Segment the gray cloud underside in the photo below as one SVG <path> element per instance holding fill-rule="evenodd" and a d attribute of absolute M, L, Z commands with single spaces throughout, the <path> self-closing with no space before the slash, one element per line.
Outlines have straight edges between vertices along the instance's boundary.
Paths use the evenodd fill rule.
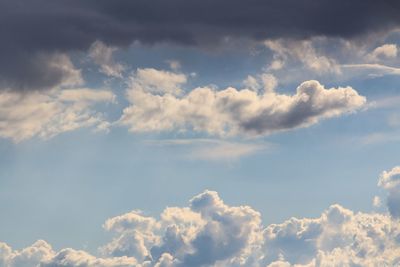
<path fill-rule="evenodd" d="M 274 0 L 263 1 L 259 0 L 205 0 L 201 1 L 187 0 L 116 0 L 112 1 L 102 0 L 57 0 L 1 0 L 0 5 L 0 34 L 2 41 L 0 45 L 0 87 L 24 90 L 49 88 L 58 84 L 69 76 L 63 69 L 53 67 L 52 59 L 54 55 L 68 53 L 72 51 L 87 51 L 93 42 L 100 40 L 108 45 L 125 46 L 135 41 L 146 43 L 169 42 L 190 45 L 215 45 L 225 37 L 242 38 L 257 40 L 282 37 L 303 38 L 319 35 L 349 38 L 376 31 L 392 29 L 400 24 L 400 3 L 394 0 L 386 1 L 360 0 L 350 1 Z"/>

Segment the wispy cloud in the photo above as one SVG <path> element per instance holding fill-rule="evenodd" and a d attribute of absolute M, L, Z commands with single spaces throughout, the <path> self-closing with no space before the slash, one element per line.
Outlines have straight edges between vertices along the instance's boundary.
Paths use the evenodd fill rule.
<path fill-rule="evenodd" d="M 190 151 L 184 155 L 185 157 L 192 160 L 213 161 L 226 161 L 230 162 L 259 153 L 264 153 L 276 148 L 276 144 L 261 142 L 239 142 L 216 139 L 167 139 L 165 140 L 149 140 L 145 143 L 152 145 L 163 146 L 177 146 L 188 149 Z"/>

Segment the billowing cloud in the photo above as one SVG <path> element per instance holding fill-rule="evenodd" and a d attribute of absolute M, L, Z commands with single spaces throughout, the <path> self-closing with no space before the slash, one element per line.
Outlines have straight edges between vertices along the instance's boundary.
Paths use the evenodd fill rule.
<path fill-rule="evenodd" d="M 41 138 L 49 138 L 61 133 L 77 129 L 82 127 L 95 126 L 99 129 L 104 129 L 108 124 L 100 113 L 94 111 L 90 108 L 97 103 L 102 102 L 110 102 L 114 101 L 114 94 L 106 90 L 84 89 L 69 89 L 59 90 L 55 89 L 47 92 L 26 92 L 4 91 L 0 92 L 0 137 L 11 139 L 16 142 L 37 136 Z"/>
<path fill-rule="evenodd" d="M 389 58 L 393 58 L 397 57 L 398 50 L 396 44 L 385 44 L 376 48 L 368 55 L 369 59 L 373 61 L 377 61 L 381 59 Z"/>
<path fill-rule="evenodd" d="M 398 166 L 391 169 L 393 170 L 388 171 L 384 171 L 381 175 L 379 180 L 378 185 L 388 191 L 387 205 L 390 213 L 393 217 L 398 218 L 400 218 L 400 167 Z"/>
<path fill-rule="evenodd" d="M 217 90 L 211 87 L 202 87 L 196 88 L 181 96 L 176 96 L 174 92 L 180 92 L 180 85 L 185 81 L 183 77 L 179 79 L 171 73 L 152 69 L 153 76 L 167 77 L 159 83 L 153 83 L 150 88 L 142 85 L 142 79 L 134 78 L 130 88 L 127 92 L 127 97 L 132 105 L 124 109 L 120 123 L 129 127 L 129 131 L 136 132 L 163 131 L 183 131 L 190 130 L 207 133 L 211 135 L 263 135 L 312 125 L 323 119 L 330 118 L 354 111 L 362 107 L 366 102 L 365 97 L 361 96 L 351 87 L 327 89 L 317 81 L 307 81 L 298 86 L 294 95 L 279 94 L 273 91 L 276 81 L 262 75 L 264 90 L 259 93 L 253 90 L 245 89 L 240 90 L 230 87 L 223 90 Z M 163 92 L 158 94 L 152 92 Z"/>
<path fill-rule="evenodd" d="M 105 230 L 112 232 L 115 236 L 110 242 L 100 248 L 100 256 L 95 256 L 83 251 L 68 248 L 55 252 L 49 244 L 41 240 L 22 250 L 14 250 L 4 243 L 0 243 L 0 265 L 6 267 L 93 267 L 140 266 L 145 267 L 156 266 L 183 267 L 218 266 L 252 266 L 256 267 L 267 266 L 271 267 L 294 266 L 300 267 L 335 266 L 397 266 L 400 262 L 400 226 L 396 213 L 387 214 L 354 212 L 336 204 L 332 205 L 316 218 L 290 218 L 282 223 L 263 226 L 260 213 L 248 206 L 231 206 L 225 203 L 215 191 L 206 191 L 190 199 L 188 207 L 167 207 L 158 218 L 147 216 L 140 211 L 136 210 L 108 219 L 103 226 Z M 398 187 L 400 168 L 396 167 L 389 171 L 383 172 L 379 180 L 379 185 L 388 190 Z M 389 210 L 391 204 L 389 195 Z"/>

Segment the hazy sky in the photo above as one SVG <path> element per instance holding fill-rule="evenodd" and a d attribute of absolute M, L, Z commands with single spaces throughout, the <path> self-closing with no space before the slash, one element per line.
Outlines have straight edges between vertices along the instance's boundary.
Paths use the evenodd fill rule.
<path fill-rule="evenodd" d="M 0 266 L 10 267 L 209 266 L 400 266 L 400 115 L 400 5 L 399 1 L 220 0 L 0 0 Z"/>

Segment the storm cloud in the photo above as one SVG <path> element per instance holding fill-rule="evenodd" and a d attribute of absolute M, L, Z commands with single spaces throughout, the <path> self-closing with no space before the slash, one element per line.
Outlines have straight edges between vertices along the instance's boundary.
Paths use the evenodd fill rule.
<path fill-rule="evenodd" d="M 52 88 L 68 78 L 69 72 L 59 68 L 54 68 L 52 63 L 55 57 L 78 51 L 87 51 L 96 40 L 115 47 L 127 46 L 135 41 L 147 44 L 162 42 L 196 46 L 215 45 L 227 38 L 241 38 L 253 40 L 260 40 L 286 37 L 293 38 L 307 38 L 313 36 L 329 36 L 350 38 L 373 32 L 390 30 L 400 25 L 400 2 L 392 0 L 388 1 L 357 0 L 353 1 L 271 0 L 266 1 L 258 0 L 204 0 L 200 1 L 190 0 L 116 0 L 112 1 L 102 0 L 30 0 L 0 0 L 0 34 L 2 41 L 0 45 L 0 88 L 23 90 Z"/>

